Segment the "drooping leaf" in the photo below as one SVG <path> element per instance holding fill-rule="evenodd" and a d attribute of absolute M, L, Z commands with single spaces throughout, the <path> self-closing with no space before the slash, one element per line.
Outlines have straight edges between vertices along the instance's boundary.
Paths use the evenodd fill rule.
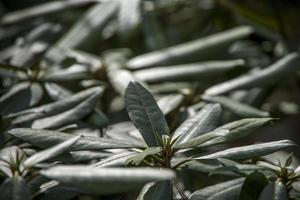
<path fill-rule="evenodd" d="M 221 104 L 223 108 L 241 117 L 268 117 L 269 115 L 269 113 L 265 111 L 260 110 L 252 106 L 239 102 L 223 96 L 214 96 L 202 95 L 201 97 L 202 99 L 211 103 L 217 103 Z"/>
<path fill-rule="evenodd" d="M 198 136 L 204 133 L 210 132 L 211 131 L 216 128 L 219 122 L 222 110 L 219 104 L 208 104 L 203 107 L 196 115 L 189 118 L 180 125 L 175 131 L 173 135 L 173 139 L 178 138 L 176 141 L 176 144 L 182 143 Z"/>
<path fill-rule="evenodd" d="M 145 54 L 135 57 L 129 60 L 127 64 L 128 68 L 133 69 L 137 69 L 150 67 L 156 65 L 166 65 L 173 64 L 179 62 L 190 61 L 193 56 L 197 58 L 197 60 L 205 59 L 214 56 L 226 49 L 229 45 L 235 41 L 246 37 L 253 33 L 253 28 L 246 26 L 241 26 L 210 36 L 209 36 L 185 43 L 163 49 Z"/>
<path fill-rule="evenodd" d="M 40 148 L 48 148 L 63 142 L 73 137 L 73 135 L 61 132 L 45 130 L 34 129 L 26 128 L 18 128 L 7 131 L 12 135 L 22 140 Z M 70 150 L 98 150 L 103 149 L 134 148 L 134 147 L 138 148 L 143 146 L 132 143 L 129 141 L 124 141 L 113 139 L 100 138 L 100 137 L 85 136 L 83 137 L 70 147 Z"/>
<path fill-rule="evenodd" d="M 256 200 L 258 199 L 260 194 L 264 188 L 268 183 L 268 179 L 266 178 L 264 174 L 258 171 L 255 171 L 246 177 L 246 179 L 243 184 L 240 194 L 239 200 Z"/>
<path fill-rule="evenodd" d="M 203 188 L 192 193 L 190 197 L 188 198 L 191 200 L 206 200 L 214 195 L 218 194 L 218 193 L 230 188 L 237 186 L 241 187 L 242 184 L 244 180 L 244 178 L 240 178 L 229 181 L 228 181 L 210 186 Z"/>
<path fill-rule="evenodd" d="M 287 55 L 268 67 L 236 78 L 217 85 L 211 87 L 206 90 L 204 94 L 211 95 L 218 95 L 241 89 L 247 89 L 261 86 L 270 85 L 275 83 L 279 80 L 290 76 L 300 68 L 300 58 L 299 54 L 294 52 Z"/>
<path fill-rule="evenodd" d="M 45 177 L 56 180 L 64 184 L 75 187 L 93 194 L 106 194 L 121 193 L 130 191 L 141 188 L 144 184 L 155 181 L 161 181 L 172 180 L 175 176 L 174 172 L 170 170 L 164 169 L 134 168 L 98 168 L 86 166 L 58 166 L 42 171 L 41 174 Z M 115 187 L 110 187 L 113 185 Z"/>
<path fill-rule="evenodd" d="M 152 199 L 159 200 L 172 200 L 173 198 L 173 190 L 172 185 L 170 181 L 162 181 L 162 182 L 146 184 L 142 190 L 137 198 L 137 200 L 154 200 Z"/>
<path fill-rule="evenodd" d="M 239 147 L 230 148 L 225 150 L 214 153 L 204 156 L 197 157 L 194 159 L 211 159 L 224 158 L 238 160 L 253 158 L 266 155 L 280 150 L 286 148 L 294 146 L 296 144 L 288 140 L 279 140 L 281 141 L 269 142 Z"/>
<path fill-rule="evenodd" d="M 16 176 L 14 177 L 5 179 L 0 186 L 0 199 L 7 200 L 30 200 L 32 199 L 28 185 L 25 180 L 21 177 L 20 176 Z"/>
<path fill-rule="evenodd" d="M 26 167 L 30 167 L 35 165 L 46 160 L 54 157 L 66 151 L 79 140 L 81 136 L 80 135 L 73 138 L 67 140 L 55 146 L 42 151 L 35 154 L 24 161 L 24 166 Z"/>
<path fill-rule="evenodd" d="M 130 82 L 125 92 L 125 102 L 129 116 L 131 120 L 140 132 L 145 140 L 149 147 L 160 146 L 160 142 L 159 139 L 164 135 L 168 135 L 169 131 L 167 123 L 164 116 L 150 92 L 147 91 L 143 86 L 136 82 L 134 83 Z"/>

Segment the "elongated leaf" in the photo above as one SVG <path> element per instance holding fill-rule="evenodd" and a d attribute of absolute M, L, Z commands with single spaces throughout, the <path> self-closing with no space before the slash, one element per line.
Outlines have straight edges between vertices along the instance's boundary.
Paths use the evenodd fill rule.
<path fill-rule="evenodd" d="M 85 14 L 71 29 L 58 43 L 57 46 L 63 48 L 89 49 L 96 44 L 102 39 L 102 35 L 100 34 L 107 23 L 110 20 L 115 16 L 118 6 L 117 2 L 113 1 L 108 1 L 110 2 L 100 3 L 96 4 L 88 10 Z"/>
<path fill-rule="evenodd" d="M 283 79 L 292 75 L 298 70 L 300 69 L 300 57 L 298 53 L 290 53 L 272 65 L 264 69 L 259 70 L 236 78 L 231 80 L 211 87 L 206 90 L 204 94 L 213 95 L 218 95 L 241 89 L 246 89 L 273 84 L 277 82 L 278 80 Z"/>
<path fill-rule="evenodd" d="M 93 151 L 87 150 L 85 151 L 74 151 L 70 152 L 70 154 L 73 160 L 78 161 L 84 161 L 97 160 L 105 158 L 109 156 L 111 156 L 111 154 L 110 152 L 98 151 Z"/>
<path fill-rule="evenodd" d="M 283 181 L 278 180 L 273 183 L 270 183 L 266 186 L 265 187 L 260 196 L 258 200 L 266 200 L 264 199 L 273 200 L 289 200 L 288 195 L 286 187 L 282 182 Z"/>
<path fill-rule="evenodd" d="M 170 170 L 162 169 L 137 168 L 133 169 L 129 168 L 97 168 L 85 166 L 58 166 L 46 170 L 41 172 L 42 175 L 48 178 L 56 180 L 60 182 L 88 192 L 94 194 L 109 194 L 126 192 L 137 189 L 141 188 L 145 184 L 154 181 L 161 181 L 172 180 L 175 176 L 174 172 Z M 110 186 L 114 185 L 114 187 Z"/>
<path fill-rule="evenodd" d="M 223 96 L 214 96 L 202 95 L 202 97 L 201 98 L 206 101 L 213 103 L 218 103 L 222 105 L 222 107 L 235 114 L 241 117 L 268 117 L 269 115 L 269 113 L 265 111 L 263 111 L 249 105 L 239 102 Z"/>
<path fill-rule="evenodd" d="M 55 146 L 40 152 L 35 154 L 24 161 L 24 166 L 29 167 L 33 166 L 48 159 L 52 158 L 66 151 L 79 140 L 81 136 L 76 136 L 76 137 L 69 139 Z"/>
<path fill-rule="evenodd" d="M 43 118 L 49 116 L 64 112 L 65 111 L 75 112 L 82 109 L 81 107 L 84 106 L 88 106 L 84 101 L 89 99 L 90 102 L 91 100 L 95 101 L 95 98 L 103 92 L 103 88 L 98 87 L 94 87 L 78 93 L 73 95 L 68 98 L 63 99 L 63 100 L 48 104 L 33 108 L 29 109 L 16 113 L 7 116 L 7 118 L 16 118 L 11 122 L 14 124 L 21 124 L 26 122 L 30 122 L 34 120 Z M 80 109 L 76 108 L 77 105 Z M 85 110 L 84 113 L 86 112 Z"/>
<path fill-rule="evenodd" d="M 137 153 L 137 154 L 127 159 L 125 163 L 126 165 L 133 164 L 131 165 L 136 165 L 136 166 L 140 164 L 147 156 L 154 155 L 162 151 L 162 148 L 160 147 L 151 147 L 149 148 L 148 148 L 142 152 L 141 153 Z"/>
<path fill-rule="evenodd" d="M 65 1 L 56 1 L 34 6 L 6 14 L 1 20 L 1 24 L 11 24 L 23 22 L 23 21 L 42 16 L 53 14 L 62 13 L 62 11 L 65 11 L 70 9 L 74 9 L 75 7 L 79 7 L 97 2 L 94 0 L 87 0 L 83 1 L 79 0 L 67 0 Z"/>
<path fill-rule="evenodd" d="M 278 181 L 276 181 L 275 184 L 274 195 L 273 199 L 276 200 L 287 200 L 289 199 L 288 196 L 287 188 L 286 187 L 283 183 L 284 182 Z"/>
<path fill-rule="evenodd" d="M 104 159 L 99 162 L 94 164 L 93 166 L 100 167 L 120 167 L 125 166 L 125 164 L 126 160 L 130 158 L 132 156 L 136 154 L 136 152 L 123 152 L 125 153 L 121 153 L 115 154 L 109 157 Z"/>
<path fill-rule="evenodd" d="M 165 115 L 166 115 L 172 111 L 179 107 L 179 106 L 182 102 L 184 98 L 185 97 L 181 94 L 170 94 L 160 98 L 157 102 L 157 103 L 159 107 L 163 113 Z"/>
<path fill-rule="evenodd" d="M 216 130 L 199 136 L 185 142 L 183 142 L 179 144 L 174 145 L 173 147 L 176 149 L 194 148 L 197 148 L 197 146 L 203 144 L 201 143 L 209 142 L 209 141 L 219 137 L 223 137 L 225 135 L 229 133 L 229 130 L 225 129 L 219 129 L 221 130 Z"/>
<path fill-rule="evenodd" d="M 229 181 L 225 182 L 210 186 L 204 188 L 193 192 L 189 198 L 191 200 L 206 200 L 214 195 L 227 189 L 230 188 L 237 186 L 241 187 L 244 180 L 244 178 L 239 178 Z"/>
<path fill-rule="evenodd" d="M 15 85 L 6 93 L 0 98 L 0 105 L 1 115 L 6 115 L 14 112 L 18 112 L 28 108 L 32 106 L 35 106 L 39 102 L 42 97 L 43 93 L 41 86 L 35 83 L 23 82 Z"/>
<path fill-rule="evenodd" d="M 14 174 L 13 173 L 11 169 L 11 165 L 15 165 L 17 163 L 23 163 L 23 162 L 26 158 L 27 157 L 23 150 L 16 146 L 12 146 L 8 147 L 1 149 L 0 154 L 0 171 L 4 174 L 9 177 L 13 177 Z M 22 165 L 19 166 L 21 170 L 22 169 Z"/>
<path fill-rule="evenodd" d="M 245 137 L 256 130 L 257 129 L 261 127 L 265 124 L 273 120 L 272 118 L 245 118 L 247 119 L 243 119 L 232 122 L 219 127 L 215 130 L 229 130 L 229 132 L 221 136 L 208 141 L 200 145 L 201 147 L 213 145 L 221 143 L 233 141 L 240 138 Z"/>
<path fill-rule="evenodd" d="M 221 114 L 221 108 L 219 104 L 208 104 L 202 108 L 200 112 L 183 122 L 175 131 L 173 135 L 173 139 L 178 138 L 176 141 L 176 144 L 182 143 L 198 136 L 204 133 L 210 132 L 211 131 L 215 129 L 219 123 L 220 118 Z"/>
<path fill-rule="evenodd" d="M 127 59 L 126 59 L 128 52 L 124 50 L 117 50 L 115 51 L 109 52 L 104 55 L 104 60 L 105 64 L 107 67 L 107 75 L 110 81 L 112 86 L 119 94 L 123 95 L 128 85 L 132 80 L 132 82 L 136 81 L 142 83 L 141 81 L 136 78 L 133 74 L 133 73 L 128 70 L 124 69 L 124 63 L 125 63 Z"/>
<path fill-rule="evenodd" d="M 247 177 L 243 184 L 240 195 L 239 200 L 256 200 L 258 199 L 260 194 L 264 188 L 268 183 L 268 180 L 263 173 L 256 171 L 247 176 Z"/>
<path fill-rule="evenodd" d="M 129 116 L 131 120 L 142 135 L 145 141 L 148 145 L 150 147 L 156 146 L 160 146 L 160 142 L 159 139 L 164 135 L 168 135 L 169 131 L 167 123 L 163 114 L 156 103 L 156 102 L 151 93 L 146 90 L 143 86 L 136 82 L 134 83 L 131 82 L 128 86 L 125 92 L 125 102 Z"/>
<path fill-rule="evenodd" d="M 193 56 L 197 58 L 197 60 L 205 59 L 214 56 L 218 54 L 217 52 L 221 52 L 233 42 L 246 37 L 253 33 L 253 28 L 246 26 L 243 26 L 235 28 L 219 33 L 196 40 L 181 44 L 175 46 L 160 50 L 152 52 L 132 58 L 127 64 L 128 68 L 135 69 L 150 67 L 156 65 L 165 65 L 172 64 L 178 62 L 190 61 Z"/>
<path fill-rule="evenodd" d="M 154 183 L 150 183 L 144 186 L 144 187 L 141 191 L 137 199 L 138 200 L 172 200 L 173 198 L 173 190 L 172 185 L 170 181 L 164 181 L 162 182 Z"/>
<path fill-rule="evenodd" d="M 97 104 L 99 99 L 101 95 L 100 91 L 92 95 L 84 101 L 79 104 L 73 108 L 62 113 L 48 117 L 40 119 L 35 120 L 33 123 L 31 127 L 34 128 L 41 128 L 39 129 L 45 128 L 43 129 L 50 128 L 56 128 L 64 126 L 70 124 L 78 122 L 78 121 L 92 112 Z"/>
<path fill-rule="evenodd" d="M 16 176 L 17 177 L 8 178 L 3 182 L 2 183 L 0 187 L 0 199 L 7 200 L 30 200 L 32 199 L 28 185 L 22 177 Z"/>
<path fill-rule="evenodd" d="M 226 150 L 217 152 L 209 155 L 197 157 L 194 159 L 211 159 L 224 158 L 240 160 L 246 159 L 253 158 L 266 155 L 280 150 L 289 147 L 295 146 L 295 143 L 292 142 L 288 140 L 279 140 L 281 141 L 269 142 L 259 144 L 244 146 L 240 147 L 230 148 Z"/>
<path fill-rule="evenodd" d="M 118 31 L 122 39 L 128 39 L 137 31 L 138 27 L 140 24 L 142 19 L 141 0 L 120 0 L 118 1 L 120 5 L 118 16 Z"/>
<path fill-rule="evenodd" d="M 63 142 L 73 137 L 72 135 L 61 132 L 45 130 L 32 129 L 28 128 L 18 128 L 7 131 L 12 135 L 22 140 L 40 148 L 48 148 Z M 70 150 L 92 150 L 109 149 L 128 148 L 141 147 L 141 146 L 127 141 L 115 140 L 97 137 L 84 136 L 86 137 L 83 137 L 70 147 Z"/>
<path fill-rule="evenodd" d="M 233 60 L 231 61 L 215 61 L 198 63 L 178 65 L 173 66 L 157 67 L 148 69 L 144 69 L 140 70 L 134 72 L 134 76 L 140 80 L 150 83 L 164 82 L 169 81 L 190 81 L 206 79 L 206 80 L 216 76 L 220 75 L 239 66 L 245 65 L 243 60 Z"/>

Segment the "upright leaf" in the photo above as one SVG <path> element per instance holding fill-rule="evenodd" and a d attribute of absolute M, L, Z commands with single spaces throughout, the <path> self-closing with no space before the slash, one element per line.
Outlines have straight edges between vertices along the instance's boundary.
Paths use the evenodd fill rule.
<path fill-rule="evenodd" d="M 264 188 L 268 183 L 268 179 L 266 178 L 264 174 L 258 171 L 256 171 L 247 176 L 247 177 L 243 184 L 240 195 L 239 200 L 256 200 L 258 199 L 260 194 Z"/>
<path fill-rule="evenodd" d="M 168 135 L 169 133 L 168 125 L 162 112 L 159 108 L 154 98 L 151 93 L 146 90 L 143 86 L 136 82 L 135 83 L 131 82 L 128 86 L 125 92 L 125 102 L 129 116 L 131 120 L 140 132 L 142 135 L 146 143 L 151 147 L 156 146 L 160 146 L 160 140 L 163 135 Z"/>
<path fill-rule="evenodd" d="M 32 199 L 28 185 L 25 180 L 21 177 L 20 176 L 16 176 L 14 177 L 5 179 L 0 186 L 0 199 L 7 200 L 30 200 Z"/>

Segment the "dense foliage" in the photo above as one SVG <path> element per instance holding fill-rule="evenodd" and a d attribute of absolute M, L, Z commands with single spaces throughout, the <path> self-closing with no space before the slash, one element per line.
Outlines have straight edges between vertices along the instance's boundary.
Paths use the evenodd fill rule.
<path fill-rule="evenodd" d="M 4 12 L 0 19 L 0 123 L 0 199 L 17 200 L 83 200 L 87 199 L 162 200 L 182 199 L 201 200 L 277 200 L 300 199 L 300 164 L 297 158 L 299 152 L 296 138 L 286 133 L 294 129 L 288 125 L 277 127 L 284 122 L 291 122 L 294 116 L 299 117 L 299 83 L 300 55 L 294 32 L 282 22 L 287 19 L 292 25 L 295 13 L 292 5 L 288 16 L 282 17 L 276 2 L 270 17 L 268 8 L 262 17 L 259 13 L 270 4 L 261 2 L 258 10 L 242 1 L 184 0 L 85 0 L 37 1 L 20 4 L 15 8 L 26 6 L 22 10 L 8 11 L 11 5 L 7 2 L 2 5 Z M 269 132 L 269 137 L 262 139 L 262 135 Z"/>

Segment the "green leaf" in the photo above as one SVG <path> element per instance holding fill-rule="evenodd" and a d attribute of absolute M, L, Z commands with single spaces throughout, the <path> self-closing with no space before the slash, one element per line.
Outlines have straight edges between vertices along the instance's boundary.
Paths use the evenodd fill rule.
<path fill-rule="evenodd" d="M 294 146 L 296 144 L 288 140 L 279 140 L 281 141 L 269 142 L 239 147 L 231 148 L 221 151 L 204 156 L 202 156 L 194 158 L 195 159 L 211 159 L 224 158 L 237 160 L 241 160 L 258 157 L 266 155 L 280 150 L 286 148 Z"/>
<path fill-rule="evenodd" d="M 221 172 L 226 172 L 230 171 L 243 176 L 248 175 L 248 174 L 258 170 L 266 170 L 270 171 L 271 169 L 265 166 L 263 166 L 252 164 L 241 164 L 237 162 L 230 160 L 221 158 L 217 160 L 222 164 L 222 167 L 219 167 L 212 171 L 211 174 L 217 174 Z"/>
<path fill-rule="evenodd" d="M 137 198 L 137 200 L 172 200 L 173 198 L 173 190 L 172 185 L 170 181 L 161 181 L 163 182 L 154 183 L 150 183 L 144 186 L 139 195 Z"/>
<path fill-rule="evenodd" d="M 137 30 L 141 23 L 142 19 L 142 1 L 140 0 L 122 0 L 117 2 L 119 2 L 119 4 L 118 23 L 118 32 L 123 40 L 127 40 L 130 39 Z"/>
<path fill-rule="evenodd" d="M 23 162 L 26 158 L 27 157 L 23 150 L 16 146 L 11 146 L 9 147 L 8 147 L 1 149 L 0 154 L 0 171 L 4 174 L 9 177 L 13 177 L 14 175 L 12 170 L 11 169 L 12 166 L 19 169 L 22 169 L 23 166 L 22 165 Z"/>
<path fill-rule="evenodd" d="M 77 105 L 75 107 L 65 111 L 65 112 L 60 113 L 47 117 L 41 119 L 37 119 L 33 122 L 31 127 L 33 128 L 44 129 L 51 129 L 61 127 L 70 124 L 78 122 L 81 119 L 85 117 L 91 113 L 97 105 L 101 95 L 101 91 L 99 91 L 89 97 L 88 98 Z"/>
<path fill-rule="evenodd" d="M 125 163 L 126 165 L 130 165 L 130 164 L 138 166 L 147 156 L 154 155 L 159 153 L 163 150 L 162 149 L 161 147 L 152 147 L 145 149 L 143 152 L 139 153 L 138 153 L 135 155 L 127 159 Z"/>
<path fill-rule="evenodd" d="M 211 131 L 215 129 L 219 123 L 220 118 L 222 110 L 219 104 L 208 104 L 203 107 L 196 115 L 189 118 L 180 125 L 175 131 L 172 137 L 173 139 L 178 138 L 175 143 L 178 144 L 182 143 L 198 136 L 204 133 L 210 132 Z"/>
<path fill-rule="evenodd" d="M 191 200 L 206 200 L 215 195 L 221 194 L 225 192 L 226 194 L 226 190 L 231 189 L 237 190 L 236 189 L 237 186 L 239 190 L 244 180 L 244 178 L 239 178 L 233 180 L 224 182 L 210 186 L 203 188 L 194 192 L 193 192 L 189 198 Z"/>
<path fill-rule="evenodd" d="M 161 67 L 157 67 L 146 69 L 142 69 L 134 72 L 133 75 L 138 79 L 144 81 L 148 83 L 156 83 L 172 81 L 193 81 L 204 80 L 202 79 L 208 80 L 224 74 L 224 73 L 236 68 L 245 64 L 244 60 L 238 59 L 239 60 L 221 61 L 210 61 L 199 63 L 186 64 L 170 66 Z"/>
<path fill-rule="evenodd" d="M 16 176 L 17 177 L 7 178 L 2 182 L 2 183 L 0 187 L 0 199 L 7 200 L 30 200 L 32 199 L 28 185 L 22 177 Z"/>
<path fill-rule="evenodd" d="M 130 82 L 138 81 L 138 82 L 142 83 L 141 81 L 136 78 L 133 74 L 133 73 L 128 70 L 124 69 L 125 61 L 126 63 L 127 58 L 126 58 L 129 53 L 128 51 L 121 49 L 122 50 L 117 50 L 109 51 L 108 53 L 104 54 L 104 62 L 107 67 L 106 66 L 107 75 L 112 86 L 114 90 L 118 92 L 120 95 L 124 95 L 124 93 L 127 87 Z M 145 86 L 144 82 L 143 85 Z"/>
<path fill-rule="evenodd" d="M 44 161 L 54 157 L 61 154 L 66 151 L 79 140 L 81 136 L 80 135 L 75 137 L 74 137 L 63 142 L 53 147 L 47 149 L 35 154 L 24 161 L 24 166 L 26 167 L 30 167 L 36 165 L 36 164 Z"/>
<path fill-rule="evenodd" d="M 181 94 L 171 94 L 164 96 L 157 101 L 157 103 L 159 107 L 165 116 L 171 112 L 176 109 L 180 106 L 184 99 L 184 96 Z"/>
<path fill-rule="evenodd" d="M 98 4 L 96 4 L 86 11 L 85 13 L 73 26 L 57 43 L 56 47 L 51 49 L 46 55 L 46 59 L 54 63 L 60 63 L 65 57 L 66 49 L 73 49 L 88 50 L 94 47 L 100 41 L 103 39 L 102 35 L 100 34 L 104 28 L 111 19 L 116 16 L 118 6 L 117 2 L 113 1 L 105 2 Z M 55 48 L 61 49 L 57 52 Z"/>
<path fill-rule="evenodd" d="M 125 102 L 128 113 L 131 120 L 138 130 L 139 130 L 148 146 L 150 147 L 157 146 L 161 146 L 160 140 L 163 135 L 169 135 L 169 129 L 165 118 L 163 114 L 156 103 L 154 98 L 151 93 L 146 90 L 143 86 L 136 82 L 135 83 L 131 82 L 128 86 L 125 92 Z"/>
<path fill-rule="evenodd" d="M 270 85 L 275 83 L 285 78 L 293 75 L 300 67 L 300 58 L 299 54 L 294 52 L 287 55 L 276 62 L 270 66 L 266 68 L 252 72 L 242 76 L 236 78 L 208 88 L 205 92 L 205 94 L 210 95 L 218 95 L 230 92 L 235 90 L 246 89 L 262 86 Z"/>
<path fill-rule="evenodd" d="M 40 85 L 36 83 L 22 82 L 12 86 L 8 92 L 1 96 L 0 101 L 0 114 L 3 116 L 26 109 L 39 103 L 43 95 L 43 93 L 42 89 Z"/>
<path fill-rule="evenodd" d="M 240 138 L 245 137 L 256 130 L 257 129 L 261 127 L 266 123 L 275 119 L 271 118 L 245 118 L 247 119 L 243 119 L 232 122 L 221 126 L 216 129 L 216 131 L 221 130 L 229 130 L 227 133 L 219 137 L 217 137 L 202 144 L 200 146 L 204 147 L 227 142 L 230 142 Z"/>
<path fill-rule="evenodd" d="M 269 115 L 269 113 L 265 111 L 262 111 L 256 108 L 246 104 L 233 100 L 224 96 L 214 96 L 202 95 L 201 98 L 205 101 L 207 101 L 213 103 L 218 103 L 222 105 L 222 108 L 226 109 L 232 113 L 237 115 L 241 117 L 268 117 Z"/>
<path fill-rule="evenodd" d="M 276 181 L 275 184 L 274 195 L 273 199 L 276 200 L 287 200 L 289 199 L 288 194 L 287 188 L 286 187 L 283 183 L 282 181 Z"/>
<path fill-rule="evenodd" d="M 111 156 L 101 160 L 101 161 L 94 164 L 93 166 L 98 167 L 123 167 L 125 166 L 125 162 L 131 157 L 137 153 L 135 152 L 122 152 L 124 153 L 120 153 L 114 154 Z"/>
<path fill-rule="evenodd" d="M 137 168 L 98 168 L 86 166 L 57 166 L 43 171 L 42 170 L 41 174 L 46 177 L 60 182 L 67 185 L 72 186 L 75 188 L 79 188 L 92 194 L 106 194 L 121 193 L 130 191 L 142 188 L 144 184 L 155 181 L 161 181 L 172 180 L 175 176 L 174 172 L 170 170 L 164 169 Z"/>
<path fill-rule="evenodd" d="M 176 149 L 196 148 L 197 148 L 197 146 L 214 139 L 219 137 L 223 137 L 225 135 L 229 133 L 229 130 L 225 129 L 221 129 L 219 130 L 212 131 L 194 138 L 189 140 L 190 141 L 183 142 L 179 144 L 175 144 L 173 147 Z"/>
<path fill-rule="evenodd" d="M 48 104 L 42 105 L 41 106 L 29 109 L 16 113 L 6 116 L 8 118 L 12 118 L 12 125 L 18 125 L 36 120 L 40 120 L 41 123 L 34 126 L 39 126 L 44 128 L 49 127 L 56 127 L 71 124 L 78 121 L 78 119 L 88 114 L 93 109 L 97 102 L 103 91 L 103 88 L 99 87 L 94 87 L 75 94 L 71 96 L 60 101 Z M 51 118 L 45 118 L 49 116 Z"/>
<path fill-rule="evenodd" d="M 256 171 L 247 176 L 247 177 L 243 184 L 240 194 L 239 200 L 256 200 L 258 199 L 260 194 L 264 188 L 268 183 L 268 179 L 266 178 L 264 174 L 258 171 Z"/>
<path fill-rule="evenodd" d="M 186 62 L 197 59 L 197 61 L 213 57 L 219 54 L 217 53 L 222 53 L 229 45 L 235 41 L 239 40 L 248 36 L 254 32 L 253 28 L 246 26 L 241 26 L 228 30 L 209 36 L 170 47 L 138 56 L 133 58 L 129 60 L 127 64 L 128 68 L 133 69 L 137 69 L 151 67 L 157 65 L 167 65 L 176 63 L 181 62 Z"/>
<path fill-rule="evenodd" d="M 45 130 L 32 129 L 28 128 L 19 128 L 13 129 L 8 131 L 8 133 L 22 140 L 40 148 L 48 148 L 63 142 L 73 137 L 73 135 L 61 132 Z M 84 136 L 74 144 L 70 148 L 70 150 L 93 150 L 108 149 L 131 148 L 143 148 L 142 146 L 126 141 L 96 137 L 88 136 Z"/>

